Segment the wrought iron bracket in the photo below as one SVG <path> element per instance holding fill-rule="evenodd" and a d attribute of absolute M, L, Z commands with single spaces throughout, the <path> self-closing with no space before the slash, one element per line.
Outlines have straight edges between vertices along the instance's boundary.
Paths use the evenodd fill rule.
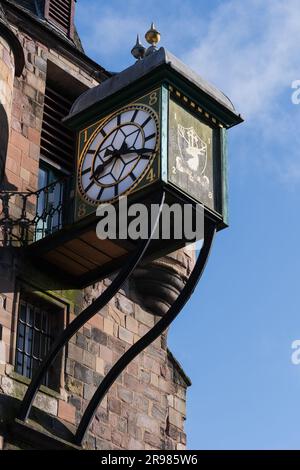
<path fill-rule="evenodd" d="M 99 406 L 111 387 L 119 376 L 133 359 L 138 356 L 141 352 L 159 337 L 171 324 L 179 314 L 193 293 L 205 269 L 211 250 L 216 230 L 215 224 L 206 221 L 204 242 L 196 263 L 194 268 L 185 286 L 169 310 L 155 326 L 138 341 L 127 351 L 123 355 L 116 363 L 105 377 L 96 391 L 89 403 L 83 415 L 75 436 L 74 443 L 81 446 Z"/>
<path fill-rule="evenodd" d="M 44 359 L 41 365 L 37 370 L 32 379 L 22 402 L 18 415 L 18 419 L 24 421 L 28 418 L 36 395 L 46 373 L 59 353 L 74 335 L 81 328 L 107 304 L 121 288 L 143 257 L 149 246 L 159 221 L 165 199 L 165 194 L 163 191 L 160 200 L 159 210 L 155 222 L 151 228 L 151 233 L 149 239 L 141 241 L 140 245 L 130 258 L 128 262 L 113 281 L 101 295 L 72 321 L 58 338 L 54 342 L 50 350 Z"/>
<path fill-rule="evenodd" d="M 205 233 L 203 245 L 194 268 L 185 286 L 169 310 L 154 327 L 130 348 L 115 364 L 104 378 L 88 405 L 82 417 L 73 441 L 77 445 L 82 445 L 92 421 L 101 402 L 121 373 L 134 358 L 161 335 L 170 325 L 179 314 L 193 293 L 205 269 L 211 250 L 216 230 L 215 224 L 207 219 L 205 226 Z M 67 344 L 76 332 L 81 328 L 108 303 L 123 285 L 142 259 L 150 244 L 159 222 L 165 199 L 165 193 L 161 194 L 159 210 L 149 239 L 141 242 L 139 246 L 127 263 L 108 287 L 95 301 L 76 317 L 73 321 L 55 341 L 40 367 L 33 377 L 22 402 L 17 418 L 21 421 L 27 421 L 36 395 L 49 368 L 59 353 Z"/>

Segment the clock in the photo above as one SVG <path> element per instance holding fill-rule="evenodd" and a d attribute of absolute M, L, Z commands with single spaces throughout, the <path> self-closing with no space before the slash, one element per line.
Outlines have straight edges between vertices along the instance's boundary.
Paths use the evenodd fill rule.
<path fill-rule="evenodd" d="M 150 167 L 157 151 L 159 131 L 157 116 L 150 107 L 143 105 L 131 105 L 120 110 L 103 122 L 91 138 L 81 159 L 78 175 L 78 187 L 83 198 L 90 203 L 97 205 L 104 202 L 110 202 L 134 189 Z"/>
<path fill-rule="evenodd" d="M 178 60 L 162 48 L 122 72 L 114 75 L 86 92 L 77 99 L 64 123 L 76 133 L 77 151 L 74 167 L 75 174 L 65 192 L 68 197 L 67 206 L 61 209 L 66 222 L 63 230 L 58 232 L 50 243 L 45 239 L 46 260 L 50 265 L 57 266 L 73 278 L 71 286 L 86 286 L 115 271 L 124 265 L 130 253 L 135 251 L 139 242 L 138 231 L 142 238 L 149 236 L 149 229 L 157 210 L 157 203 L 164 192 L 164 206 L 158 230 L 148 248 L 145 260 L 151 260 L 173 252 L 201 237 L 198 225 L 209 220 L 220 230 L 228 226 L 227 193 L 227 130 L 242 121 L 228 98 L 188 69 Z M 110 236 L 106 239 L 99 238 L 96 231 L 100 224 L 106 223 L 106 219 L 114 225 L 115 230 L 108 230 Z M 137 228 L 134 237 L 131 230 L 123 236 L 123 223 L 126 228 Z M 124 196 L 128 199 L 121 201 Z"/>
<path fill-rule="evenodd" d="M 76 210 L 77 218 L 81 218 L 95 211 L 98 205 L 104 203 L 114 203 L 122 196 L 129 195 L 141 187 L 147 186 L 155 181 L 159 175 L 159 166 L 160 128 L 158 110 L 160 95 L 159 90 L 153 92 L 130 104 L 122 107 L 99 121 L 94 125 L 81 131 L 82 136 L 77 171 L 77 206 Z"/>

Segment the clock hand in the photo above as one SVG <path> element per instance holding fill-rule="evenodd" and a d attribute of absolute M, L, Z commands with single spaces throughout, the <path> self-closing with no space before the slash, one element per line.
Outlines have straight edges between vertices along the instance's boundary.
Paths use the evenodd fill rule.
<path fill-rule="evenodd" d="M 91 179 L 99 177 L 102 172 L 105 168 L 105 167 L 115 160 L 115 159 L 120 157 L 120 155 L 118 154 L 112 154 L 112 155 L 109 159 L 102 163 L 97 166 L 90 178 Z"/>

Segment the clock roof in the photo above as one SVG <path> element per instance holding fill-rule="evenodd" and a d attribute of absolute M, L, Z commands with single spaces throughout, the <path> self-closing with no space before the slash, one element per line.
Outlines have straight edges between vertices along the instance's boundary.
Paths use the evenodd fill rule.
<path fill-rule="evenodd" d="M 201 95 L 205 96 L 213 104 L 215 109 L 220 109 L 226 114 L 230 115 L 230 125 L 238 124 L 242 119 L 235 109 L 233 104 L 228 97 L 215 87 L 206 81 L 166 49 L 162 47 L 160 49 L 134 64 L 121 72 L 114 75 L 99 85 L 83 93 L 75 102 L 72 107 L 69 115 L 65 121 L 72 121 L 80 115 L 96 106 L 101 102 L 118 93 L 137 82 L 142 82 L 148 78 L 154 77 L 159 70 L 165 68 L 175 76 L 180 77 L 187 85 L 198 92 L 199 100 Z"/>

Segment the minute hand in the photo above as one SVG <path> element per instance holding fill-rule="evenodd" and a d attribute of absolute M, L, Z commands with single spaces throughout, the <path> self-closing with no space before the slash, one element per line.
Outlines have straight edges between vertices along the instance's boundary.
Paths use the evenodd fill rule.
<path fill-rule="evenodd" d="M 129 154 L 139 154 L 137 155 L 148 153 L 152 153 L 153 151 L 153 149 L 147 148 L 143 148 L 141 149 L 129 149 L 121 153 L 122 156 L 125 156 Z"/>

